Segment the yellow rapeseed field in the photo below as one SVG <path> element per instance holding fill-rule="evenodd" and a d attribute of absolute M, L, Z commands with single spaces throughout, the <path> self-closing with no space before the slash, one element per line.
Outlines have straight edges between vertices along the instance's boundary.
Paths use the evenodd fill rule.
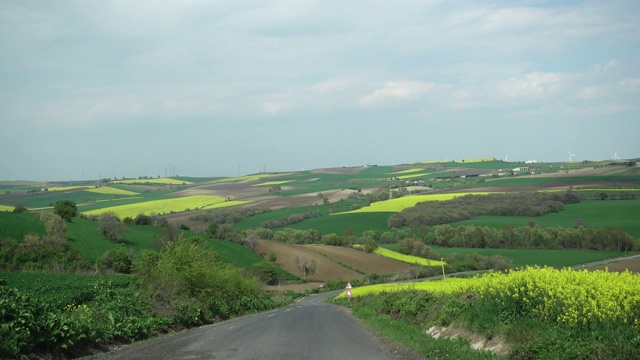
<path fill-rule="evenodd" d="M 95 215 L 106 212 L 113 212 L 121 218 L 128 217 L 134 217 L 140 214 L 167 214 L 173 212 L 181 212 L 190 209 L 207 209 L 231 206 L 247 203 L 246 201 L 227 201 L 223 197 L 200 195 L 195 195 L 176 198 L 149 201 L 104 208 L 95 210 L 88 211 L 83 213 L 89 215 Z"/>
<path fill-rule="evenodd" d="M 391 173 L 393 175 L 406 174 L 418 172 L 424 171 L 424 169 L 420 168 L 411 168 L 413 169 L 409 169 L 395 172 Z"/>
<path fill-rule="evenodd" d="M 87 189 L 86 191 L 94 193 L 97 193 L 111 195 L 120 195 L 129 196 L 138 195 L 138 193 L 131 191 L 116 188 L 108 186 L 103 186 L 99 187 L 95 187 Z"/>
<path fill-rule="evenodd" d="M 397 178 L 405 180 L 408 179 L 422 177 L 429 175 L 429 173 L 425 172 L 422 173 L 412 174 L 397 176 Z"/>
<path fill-rule="evenodd" d="M 57 186 L 47 187 L 48 192 L 57 191 L 65 191 L 81 189 L 88 189 L 93 187 L 94 186 L 82 185 L 76 185 L 72 186 Z"/>
<path fill-rule="evenodd" d="M 166 185 L 173 185 L 192 184 L 193 182 L 170 178 L 165 177 L 163 178 L 135 179 L 119 180 L 111 181 L 111 183 L 120 184 L 143 184 Z"/>
<path fill-rule="evenodd" d="M 432 281 L 412 283 L 375 285 L 351 289 L 354 297 L 375 294 L 385 291 L 396 291 L 412 289 L 428 291 L 438 294 L 458 295 L 465 293 L 474 293 L 484 300 L 489 301 L 505 311 L 524 316 L 534 316 L 549 321 L 577 326 L 606 323 L 631 325 L 640 331 L 640 275 L 627 272 L 590 271 L 584 270 L 578 271 L 567 268 L 560 270 L 549 268 L 530 267 L 525 269 L 511 271 L 507 273 L 490 273 L 480 277 L 462 279 L 450 278 L 440 281 Z"/>
<path fill-rule="evenodd" d="M 290 173 L 280 173 L 276 174 L 259 174 L 242 176 L 238 177 L 226 178 L 215 180 L 209 183 L 218 183 L 239 182 L 246 182 L 255 181 L 266 178 L 278 176 L 284 176 L 292 174 Z"/>
<path fill-rule="evenodd" d="M 0 211 L 13 211 L 14 207 L 13 206 L 1 205 L 0 203 Z"/>
<path fill-rule="evenodd" d="M 402 254 L 394 251 L 389 250 L 384 248 L 378 247 L 375 251 L 376 254 L 393 259 L 404 262 L 412 264 L 417 264 L 425 266 L 440 266 L 444 264 L 443 262 L 409 255 Z"/>
<path fill-rule="evenodd" d="M 475 192 L 473 193 L 463 193 L 441 194 L 430 194 L 406 196 L 399 198 L 387 200 L 385 201 L 375 202 L 368 206 L 352 211 L 340 213 L 340 214 L 374 212 L 399 212 L 407 208 L 415 206 L 417 203 L 427 201 L 437 201 L 450 200 L 454 198 L 470 194 L 477 195 L 483 195 L 492 193 L 490 192 Z"/>
<path fill-rule="evenodd" d="M 268 186 L 279 185 L 291 182 L 294 180 L 282 180 L 280 181 L 272 181 L 251 185 L 254 186 Z"/>

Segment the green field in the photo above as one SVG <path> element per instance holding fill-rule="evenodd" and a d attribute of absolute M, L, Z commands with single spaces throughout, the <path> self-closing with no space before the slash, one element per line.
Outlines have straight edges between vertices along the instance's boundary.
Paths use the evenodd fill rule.
<path fill-rule="evenodd" d="M 72 222 L 67 223 L 67 230 L 66 237 L 71 247 L 79 250 L 83 257 L 90 260 L 101 259 L 104 253 L 113 249 L 115 244 L 97 231 L 97 222 L 81 218 L 74 218 Z M 210 249 L 217 253 L 223 262 L 229 263 L 238 267 L 245 268 L 265 260 L 259 255 L 238 244 L 210 238 L 190 231 L 173 230 L 176 237 L 180 232 L 185 236 L 194 236 L 201 237 Z M 21 240 L 27 233 L 35 233 L 42 236 L 46 234 L 42 223 L 36 220 L 37 214 L 31 213 L 19 214 L 0 212 L 0 240 L 10 238 Z M 143 249 L 157 251 L 157 239 L 162 238 L 167 228 L 153 226 L 133 225 L 128 225 L 122 244 L 136 253 Z"/>
<path fill-rule="evenodd" d="M 97 275 L 93 274 L 89 275 L 78 274 L 48 273 L 10 272 L 0 272 L 0 279 L 7 281 L 8 285 L 30 296 L 39 298 L 54 308 L 63 309 L 68 305 L 83 303 L 93 296 L 94 291 L 93 287 L 95 283 L 101 281 L 111 283 L 115 288 L 132 287 L 137 278 L 131 275 Z"/>
<path fill-rule="evenodd" d="M 628 255 L 628 253 L 618 252 L 579 250 L 558 250 L 536 249 L 489 249 L 459 248 L 448 248 L 436 246 L 430 246 L 437 253 L 444 256 L 449 256 L 455 254 L 470 254 L 474 253 L 486 256 L 490 256 L 499 255 L 512 260 L 514 266 L 518 267 L 529 266 L 535 266 L 566 267 Z M 392 250 L 397 251 L 398 247 L 397 244 L 382 244 L 379 246 Z"/>
<path fill-rule="evenodd" d="M 11 238 L 15 240 L 21 240 L 27 233 L 34 233 L 40 235 L 44 235 L 46 234 L 44 226 L 42 223 L 36 220 L 38 214 L 28 213 L 24 213 L 18 214 L 0 211 L 0 240 Z"/>
<path fill-rule="evenodd" d="M 640 199 L 633 200 L 607 200 L 603 201 L 587 200 L 577 204 L 569 204 L 565 205 L 565 210 L 555 213 L 551 213 L 540 217 L 490 216 L 483 216 L 450 224 L 453 226 L 462 225 L 488 226 L 490 227 L 502 228 L 506 225 L 521 226 L 525 226 L 530 221 L 535 221 L 540 227 L 575 227 L 575 222 L 579 219 L 584 220 L 586 226 L 596 228 L 612 227 L 613 228 L 621 228 L 635 238 L 640 238 L 640 221 L 638 221 L 640 214 Z"/>
<path fill-rule="evenodd" d="M 388 231 L 387 223 L 387 219 L 390 213 L 377 213 L 349 214 L 339 214 L 310 219 L 303 221 L 303 222 L 287 226 L 287 227 L 304 230 L 311 229 L 319 230 L 323 234 L 329 234 L 334 233 L 338 235 L 343 235 L 349 231 L 359 237 L 364 231 L 371 230 L 375 230 L 381 232 Z"/>

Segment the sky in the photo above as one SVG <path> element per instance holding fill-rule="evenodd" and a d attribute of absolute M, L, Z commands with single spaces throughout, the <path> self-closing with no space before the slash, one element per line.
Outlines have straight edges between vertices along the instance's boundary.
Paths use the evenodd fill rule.
<path fill-rule="evenodd" d="M 406 164 L 434 160 L 459 160 L 490 157 L 512 161 L 568 161 L 570 151 L 574 161 L 640 157 L 640 1 L 586 1 L 358 0 L 226 1 L 198 0 L 173 1 L 99 0 L 20 1 L 0 0 L 0 180 L 80 180 L 148 176 L 234 176 L 260 172 L 283 172 L 347 166 Z"/>

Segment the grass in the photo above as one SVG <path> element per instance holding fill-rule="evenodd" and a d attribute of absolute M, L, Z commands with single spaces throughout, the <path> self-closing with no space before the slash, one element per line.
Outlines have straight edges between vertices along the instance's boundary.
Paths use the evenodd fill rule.
<path fill-rule="evenodd" d="M 486 352 L 482 352 L 471 349 L 468 342 L 458 339 L 436 339 L 426 334 L 422 324 L 414 321 L 408 321 L 404 319 L 394 319 L 387 315 L 381 313 L 373 306 L 361 305 L 351 306 L 354 315 L 360 319 L 369 327 L 378 333 L 382 334 L 387 338 L 403 345 L 415 352 L 426 356 L 430 359 L 455 360 L 463 359 L 467 360 L 486 359 L 497 359 L 501 358 Z M 346 301 L 343 300 L 337 303 L 345 305 Z"/>
<path fill-rule="evenodd" d="M 0 212 L 0 240 L 11 238 L 15 240 L 22 240 L 27 233 L 34 233 L 42 236 L 46 234 L 43 224 L 36 220 L 38 214 L 32 213 L 16 213 Z"/>
<path fill-rule="evenodd" d="M 388 231 L 387 220 L 390 214 L 381 212 L 377 213 L 367 213 L 355 214 L 349 213 L 326 216 L 309 219 L 299 223 L 287 226 L 288 227 L 305 230 L 308 229 L 315 229 L 319 231 L 323 234 L 332 234 L 343 235 L 348 233 L 352 233 L 357 236 L 361 236 L 364 231 L 371 230 L 382 232 Z"/>

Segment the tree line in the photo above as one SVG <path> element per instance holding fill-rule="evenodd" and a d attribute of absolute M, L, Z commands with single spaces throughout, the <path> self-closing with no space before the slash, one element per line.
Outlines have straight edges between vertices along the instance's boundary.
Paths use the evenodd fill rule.
<path fill-rule="evenodd" d="M 416 227 L 425 226 L 430 226 L 449 223 L 465 220 L 478 216 L 541 216 L 553 212 L 558 212 L 564 210 L 564 204 L 578 203 L 583 199 L 581 195 L 572 191 L 568 191 L 560 193 L 533 192 L 478 195 L 466 195 L 444 201 L 429 201 L 421 202 L 410 208 L 405 209 L 399 213 L 393 214 L 388 218 L 388 228 L 398 228 L 404 226 Z"/>

